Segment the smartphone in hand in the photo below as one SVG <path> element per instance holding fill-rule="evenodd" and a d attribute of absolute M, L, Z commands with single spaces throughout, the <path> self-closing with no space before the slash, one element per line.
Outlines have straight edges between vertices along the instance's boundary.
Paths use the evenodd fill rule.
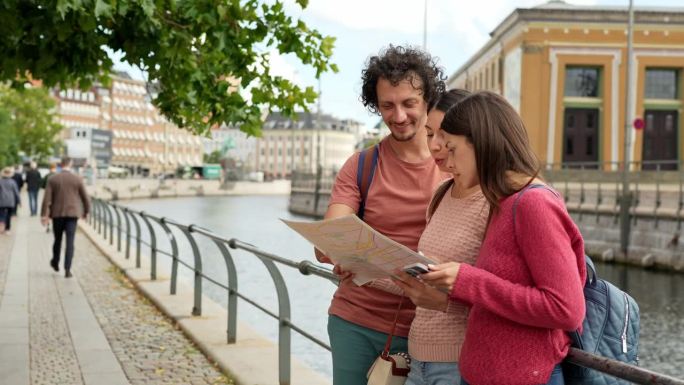
<path fill-rule="evenodd" d="M 416 277 L 419 275 L 424 274 L 429 272 L 429 270 L 428 266 L 422 263 L 412 263 L 414 264 L 410 264 L 403 267 L 402 270 L 408 274 L 414 277 Z"/>

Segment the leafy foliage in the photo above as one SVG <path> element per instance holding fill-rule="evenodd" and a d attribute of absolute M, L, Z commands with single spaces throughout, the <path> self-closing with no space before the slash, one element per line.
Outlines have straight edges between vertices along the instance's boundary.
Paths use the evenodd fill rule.
<path fill-rule="evenodd" d="M 283 54 L 293 53 L 303 63 L 314 68 L 317 74 L 331 70 L 337 72 L 337 67 L 329 62 L 335 40 L 307 27 L 305 23 L 288 16 L 281 1 L 262 3 L 258 0 L 3 0 L 0 4 L 0 80 L 10 80 L 17 86 L 31 78 L 40 79 L 48 86 L 77 84 L 85 89 L 98 80 L 107 85 L 112 64 L 105 47 L 124 53 L 124 60 L 145 70 L 155 91 L 154 103 L 173 123 L 203 134 L 212 126 L 233 123 L 249 134 L 258 135 L 264 110 L 278 109 L 288 116 L 294 116 L 295 109 L 304 109 L 316 99 L 313 87 L 300 88 L 281 76 L 271 76 L 268 53 L 272 48 Z M 238 86 L 251 91 L 251 100 L 238 93 Z M 296 0 L 303 9 L 309 0 Z"/>
<path fill-rule="evenodd" d="M 6 85 L 0 85 L 0 165 L 16 164 L 19 160 L 19 155 L 22 151 L 25 155 L 38 160 L 42 160 L 53 154 L 56 143 L 55 139 L 62 127 L 55 119 L 56 117 L 54 113 L 55 103 L 45 88 L 30 88 L 17 90 L 10 88 Z"/>
<path fill-rule="evenodd" d="M 215 164 L 220 163 L 221 159 L 221 153 L 219 150 L 215 150 L 208 154 L 205 153 L 203 157 L 203 163 L 208 164 Z"/>
<path fill-rule="evenodd" d="M 16 164 L 19 160 L 17 143 L 10 121 L 10 116 L 9 112 L 0 108 L 0 167 L 3 167 Z"/>

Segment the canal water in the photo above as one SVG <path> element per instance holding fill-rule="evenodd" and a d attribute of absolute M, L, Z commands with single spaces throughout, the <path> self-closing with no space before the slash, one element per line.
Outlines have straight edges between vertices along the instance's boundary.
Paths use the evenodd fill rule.
<path fill-rule="evenodd" d="M 129 201 L 122 204 L 186 224 L 196 224 L 228 238 L 235 238 L 254 245 L 263 250 L 297 261 L 306 260 L 315 261 L 311 245 L 281 222 L 279 218 L 310 220 L 288 213 L 286 196 L 235 196 L 231 197 L 199 197 Z M 641 312 L 640 361 L 642 367 L 684 379 L 684 275 L 649 271 L 638 268 L 613 265 L 597 264 L 598 274 L 626 291 L 637 300 Z M 324 341 L 328 341 L 326 329 L 328 305 L 336 286 L 327 280 L 312 276 L 303 276 L 297 270 L 281 265 L 281 271 L 287 284 L 291 302 L 293 323 Z M 238 291 L 277 314 L 278 305 L 274 286 L 266 269 L 258 259 L 248 252 L 231 250 L 238 272 Z M 292 351 L 295 356 L 326 376 L 331 377 L 332 370 L 329 355 L 326 350 L 292 331 Z M 278 330 L 276 320 L 242 300 L 238 304 L 238 316 L 241 322 L 247 323 L 272 341 L 277 342 Z M 203 255 L 203 265 L 205 273 L 220 282 L 226 282 L 226 268 L 222 257 L 213 243 L 198 235 L 199 245 Z M 205 294 L 225 307 L 227 296 L 225 290 L 205 281 Z M 181 258 L 192 265 L 192 256 L 190 246 L 179 231 L 174 230 L 179 246 Z M 189 283 L 191 279 L 190 272 L 181 267 L 181 277 Z M 169 244 L 160 237 L 160 248 L 171 251 Z M 159 262 L 168 269 L 168 258 L 162 255 Z"/>

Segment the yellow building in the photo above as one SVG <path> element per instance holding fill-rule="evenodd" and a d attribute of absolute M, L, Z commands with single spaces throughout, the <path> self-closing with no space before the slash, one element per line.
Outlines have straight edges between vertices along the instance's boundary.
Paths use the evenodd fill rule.
<path fill-rule="evenodd" d="M 627 82 L 627 7 L 575 6 L 555 0 L 531 9 L 516 9 L 491 32 L 489 42 L 448 79 L 448 87 L 495 91 L 504 95 L 523 117 L 534 149 L 541 160 L 547 164 L 563 162 L 602 162 L 606 169 L 614 169 L 623 158 L 625 121 L 631 126 L 634 118 L 642 118 L 645 122 L 645 129 L 628 129 L 631 136 L 631 159 L 638 161 L 673 161 L 662 168 L 677 168 L 676 162 L 684 159 L 684 119 L 682 115 L 684 103 L 684 8 L 635 8 L 635 20 L 633 32 L 633 78 Z M 626 84 L 636 88 L 630 101 L 635 117 L 626 117 Z"/>

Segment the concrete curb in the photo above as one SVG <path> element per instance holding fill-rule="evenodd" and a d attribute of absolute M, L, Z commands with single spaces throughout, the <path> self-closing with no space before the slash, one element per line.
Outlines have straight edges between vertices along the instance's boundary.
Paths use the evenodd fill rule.
<path fill-rule="evenodd" d="M 90 196 L 110 200 L 120 200 L 187 197 L 208 196 L 272 195 L 290 195 L 290 180 L 279 180 L 267 182 L 253 182 L 243 181 L 235 182 L 223 189 L 217 181 L 187 180 L 176 180 L 168 182 L 164 186 L 160 186 L 159 181 L 150 179 L 101 179 L 94 185 L 86 186 Z"/>
<path fill-rule="evenodd" d="M 248 326 L 238 321 L 236 344 L 227 344 L 227 310 L 204 295 L 202 299 L 202 316 L 192 316 L 193 298 L 192 289 L 179 281 L 176 295 L 169 295 L 170 280 L 158 272 L 156 281 L 150 280 L 149 258 L 141 258 L 141 268 L 135 268 L 135 258 L 127 259 L 85 222 L 79 221 L 79 228 L 93 244 L 119 269 L 124 273 L 137 289 L 166 315 L 175 321 L 189 338 L 198 345 L 199 349 L 214 362 L 239 385 L 280 385 L 278 377 L 278 346 L 260 335 Z M 330 385 L 330 381 L 301 362 L 292 357 L 290 384 Z"/>

